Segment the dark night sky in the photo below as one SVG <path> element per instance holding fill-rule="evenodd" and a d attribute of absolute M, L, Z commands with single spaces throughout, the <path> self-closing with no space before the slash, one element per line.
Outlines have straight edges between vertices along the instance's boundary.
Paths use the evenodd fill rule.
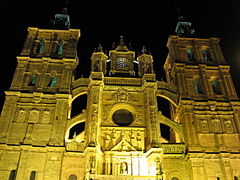
<path fill-rule="evenodd" d="M 163 73 L 162 66 L 166 58 L 167 52 L 166 44 L 168 36 L 174 33 L 175 28 L 179 14 L 176 7 L 180 7 L 181 15 L 184 15 L 185 19 L 191 21 L 196 31 L 196 37 L 201 37 L 206 38 L 213 37 L 217 37 L 221 38 L 221 44 L 223 52 L 227 62 L 232 66 L 231 72 L 239 93 L 240 87 L 239 79 L 240 71 L 240 21 L 235 12 L 230 0 L 219 1 L 215 0 L 190 1 L 186 0 L 154 1 L 137 1 L 133 3 L 129 1 L 109 1 L 111 2 L 91 1 L 88 3 L 78 0 L 70 0 L 69 7 L 69 13 L 71 20 L 71 28 L 81 29 L 81 36 L 79 40 L 78 53 L 80 61 L 78 72 L 78 77 L 82 74 L 87 77 L 88 73 L 85 69 L 89 69 L 90 57 L 94 49 L 100 42 L 106 51 L 110 50 L 113 42 L 119 43 L 119 36 L 123 35 L 126 42 L 126 44 L 131 43 L 133 48 L 136 52 L 140 52 L 143 45 L 150 50 L 154 58 L 155 64 L 155 70 L 159 80 Z M 13 0 L 1 2 L 0 6 L 2 37 L 1 46 L 0 85 L 0 110 L 3 104 L 4 96 L 3 91 L 10 87 L 11 82 L 16 65 L 16 56 L 20 54 L 27 32 L 27 27 L 49 28 L 49 22 L 53 19 L 55 14 L 61 12 L 65 1 L 61 0 Z"/>

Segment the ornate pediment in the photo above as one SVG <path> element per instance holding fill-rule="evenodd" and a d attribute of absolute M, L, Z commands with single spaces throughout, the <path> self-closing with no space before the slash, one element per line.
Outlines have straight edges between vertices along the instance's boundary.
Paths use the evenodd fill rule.
<path fill-rule="evenodd" d="M 136 148 L 134 148 L 124 137 L 121 141 L 114 146 L 113 147 L 111 150 L 112 151 L 122 151 L 120 152 L 129 151 L 137 151 Z"/>

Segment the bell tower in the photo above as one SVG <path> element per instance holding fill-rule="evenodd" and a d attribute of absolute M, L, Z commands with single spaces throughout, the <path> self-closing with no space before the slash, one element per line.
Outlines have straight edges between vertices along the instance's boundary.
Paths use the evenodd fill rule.
<path fill-rule="evenodd" d="M 0 148 L 2 153 L 1 163 L 5 163 L 4 167 L 0 166 L 0 179 L 26 179 L 35 179 L 36 177 L 44 179 L 60 179 L 60 169 L 50 170 L 52 166 L 59 167 L 62 161 L 61 151 L 58 147 L 62 147 L 64 144 L 65 126 L 69 107 L 69 100 L 71 97 L 71 88 L 74 78 L 73 73 L 78 63 L 77 53 L 76 52 L 78 40 L 80 36 L 80 30 L 76 29 L 70 29 L 70 20 L 69 15 L 63 13 L 56 15 L 50 29 L 43 29 L 29 26 L 27 35 L 21 55 L 17 57 L 17 65 L 11 86 L 9 90 L 5 91 L 6 97 L 0 120 Z"/>
<path fill-rule="evenodd" d="M 233 179 L 232 173 L 236 173 L 228 170 L 229 166 L 233 161 L 231 158 L 234 153 L 238 159 L 238 154 L 240 147 L 239 134 L 240 130 L 239 127 L 240 118 L 239 120 L 240 104 L 232 80 L 230 73 L 230 67 L 226 62 L 221 51 L 219 38 L 196 38 L 191 29 L 191 23 L 179 21 L 176 30 L 177 35 L 169 36 L 167 44 L 169 51 L 164 67 L 167 77 L 168 82 L 177 86 L 181 99 L 177 111 L 173 113 L 176 119 L 182 123 L 187 144 L 189 148 L 189 154 L 193 170 L 193 179 L 210 179 L 214 177 L 216 179 Z M 221 164 L 218 166 L 214 165 L 214 160 L 217 153 L 217 160 Z M 237 169 L 236 164 L 232 164 L 231 169 Z M 207 164 L 213 168 L 210 170 Z M 204 160 L 205 164 L 202 163 Z"/>

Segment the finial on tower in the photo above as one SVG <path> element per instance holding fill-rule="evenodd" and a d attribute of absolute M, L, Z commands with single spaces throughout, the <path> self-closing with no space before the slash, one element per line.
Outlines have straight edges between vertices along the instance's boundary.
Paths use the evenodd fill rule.
<path fill-rule="evenodd" d="M 129 51 L 128 47 L 125 45 L 124 41 L 123 36 L 120 36 L 120 39 L 119 44 L 115 50 L 118 51 Z"/>
<path fill-rule="evenodd" d="M 103 52 L 103 49 L 101 43 L 100 43 L 96 51 L 99 52 Z"/>
<path fill-rule="evenodd" d="M 143 45 L 142 52 L 142 54 L 146 54 L 147 52 L 145 45 Z"/>

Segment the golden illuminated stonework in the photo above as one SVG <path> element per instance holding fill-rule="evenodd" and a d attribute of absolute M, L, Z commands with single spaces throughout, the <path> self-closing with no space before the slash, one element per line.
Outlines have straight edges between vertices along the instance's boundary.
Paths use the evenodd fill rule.
<path fill-rule="evenodd" d="M 17 58 L 18 62 L 10 89 L 5 92 L 6 98 L 0 119 L 0 180 L 7 180 L 127 180 L 236 180 L 240 179 L 240 144 L 239 140 L 240 122 L 240 103 L 235 90 L 229 70 L 231 68 L 226 63 L 222 54 L 218 38 L 203 39 L 178 36 L 170 36 L 167 45 L 169 52 L 164 67 L 167 77 L 167 82 L 157 81 L 153 68 L 153 57 L 144 50 L 140 56 L 135 57 L 135 52 L 128 49 L 121 36 L 119 45 L 109 53 L 109 57 L 104 53 L 101 46 L 92 54 L 91 72 L 89 78 L 74 79 L 74 73 L 78 64 L 77 47 L 80 30 L 68 28 L 63 29 L 41 29 L 29 27 L 27 36 L 22 53 Z M 161 97 L 169 102 L 170 116 L 169 118 L 158 108 L 165 105 L 160 103 Z M 75 114 L 73 110 L 76 101 L 80 101 L 79 113 Z"/>

